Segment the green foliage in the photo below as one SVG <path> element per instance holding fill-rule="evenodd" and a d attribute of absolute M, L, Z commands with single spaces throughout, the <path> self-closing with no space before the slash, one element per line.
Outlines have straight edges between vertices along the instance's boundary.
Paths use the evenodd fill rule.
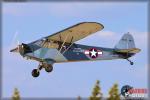
<path fill-rule="evenodd" d="M 118 88 L 118 84 L 114 84 L 112 88 L 111 88 L 109 92 L 109 96 L 107 100 L 120 100 L 119 89 Z"/>
<path fill-rule="evenodd" d="M 100 88 L 99 84 L 100 84 L 99 80 L 97 80 L 95 85 L 93 89 L 92 96 L 89 97 L 89 100 L 101 100 L 102 98 L 101 88 Z"/>
<path fill-rule="evenodd" d="M 15 88 L 14 91 L 12 98 L 12 100 L 20 100 L 20 96 L 19 92 L 17 88 Z"/>

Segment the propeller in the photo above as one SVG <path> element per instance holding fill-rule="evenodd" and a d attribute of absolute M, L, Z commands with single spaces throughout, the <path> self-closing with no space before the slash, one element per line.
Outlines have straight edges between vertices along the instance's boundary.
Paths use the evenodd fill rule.
<path fill-rule="evenodd" d="M 14 47 L 14 44 L 15 44 L 15 46 L 18 46 L 13 49 L 10 50 L 10 52 L 16 52 L 22 54 L 22 52 L 24 48 L 23 43 L 21 44 L 19 43 L 18 36 L 19 35 L 17 31 L 15 33 L 13 37 L 12 42 L 11 42 L 12 44 L 11 44 L 11 48 L 13 48 Z M 16 43 L 18 44 L 16 45 Z M 16 42 L 17 41 L 17 42 Z M 16 43 L 15 43 L 16 42 Z"/>
<path fill-rule="evenodd" d="M 17 44 L 18 46 L 19 44 L 19 40 L 17 38 L 18 36 L 18 31 L 16 31 L 11 42 L 10 50 L 11 48 L 10 52 L 19 52 L 18 47 L 19 46 L 15 47 L 17 48 L 11 49 L 12 48 L 17 45 L 16 44 L 16 43 L 15 43 L 17 39 Z"/>
<path fill-rule="evenodd" d="M 13 49 L 10 50 L 10 52 L 20 52 L 24 49 L 24 45 L 23 44 L 19 44 L 18 46 L 17 44 L 17 47 Z"/>

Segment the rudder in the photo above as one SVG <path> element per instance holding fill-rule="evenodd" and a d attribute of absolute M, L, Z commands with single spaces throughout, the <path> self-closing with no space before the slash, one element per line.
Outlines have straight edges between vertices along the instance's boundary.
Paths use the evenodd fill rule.
<path fill-rule="evenodd" d="M 115 49 L 128 49 L 135 48 L 134 38 L 133 37 L 130 33 L 125 33 L 127 34 L 124 34 L 119 42 L 115 45 Z"/>

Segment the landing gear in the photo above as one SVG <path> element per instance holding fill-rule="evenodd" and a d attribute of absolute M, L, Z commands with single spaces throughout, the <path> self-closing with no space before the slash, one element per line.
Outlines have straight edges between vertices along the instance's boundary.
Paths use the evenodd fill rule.
<path fill-rule="evenodd" d="M 32 72 L 32 76 L 34 77 L 38 77 L 40 75 L 40 71 L 42 68 L 42 64 L 40 63 L 37 69 L 33 69 Z"/>
<path fill-rule="evenodd" d="M 54 67 L 50 64 L 44 63 L 40 63 L 37 69 L 33 69 L 32 72 L 32 76 L 34 77 L 38 77 L 40 75 L 40 71 L 43 67 L 44 68 L 46 72 L 52 72 L 53 68 Z"/>
<path fill-rule="evenodd" d="M 53 66 L 52 65 L 49 65 L 45 66 L 45 71 L 48 72 L 52 72 L 53 70 Z"/>
<path fill-rule="evenodd" d="M 32 75 L 33 77 L 37 77 L 41 74 L 40 73 L 38 69 L 33 69 L 32 71 Z"/>
<path fill-rule="evenodd" d="M 135 63 L 131 62 L 130 61 L 130 65 L 133 65 Z"/>
<path fill-rule="evenodd" d="M 135 63 L 128 59 L 126 60 L 130 62 L 130 65 L 133 65 Z"/>

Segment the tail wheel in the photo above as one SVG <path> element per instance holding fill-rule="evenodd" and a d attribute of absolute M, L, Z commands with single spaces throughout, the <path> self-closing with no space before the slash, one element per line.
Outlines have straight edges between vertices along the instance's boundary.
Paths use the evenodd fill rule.
<path fill-rule="evenodd" d="M 52 72 L 53 70 L 53 66 L 52 65 L 49 65 L 45 66 L 45 71 L 48 72 Z"/>
<path fill-rule="evenodd" d="M 135 63 L 133 62 L 127 58 L 127 61 L 131 62 L 130 63 L 130 65 L 133 65 Z"/>
<path fill-rule="evenodd" d="M 130 65 L 133 65 L 135 63 L 131 62 L 130 61 Z"/>
<path fill-rule="evenodd" d="M 37 77 L 41 74 L 40 73 L 38 69 L 33 69 L 32 71 L 32 75 L 33 77 Z"/>

